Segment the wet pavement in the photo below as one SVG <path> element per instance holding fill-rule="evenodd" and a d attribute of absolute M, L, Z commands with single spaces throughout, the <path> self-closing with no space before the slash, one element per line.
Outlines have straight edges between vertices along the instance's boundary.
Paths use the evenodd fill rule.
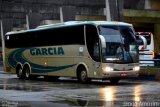
<path fill-rule="evenodd" d="M 16 77 L 16 75 L 11 74 L 7 74 L 2 71 L 0 71 L 0 105 L 4 107 L 59 107 L 112 107 L 124 107 L 122 106 L 129 107 L 160 107 L 160 82 L 159 82 L 153 80 L 149 81 L 150 80 L 139 80 L 135 79 L 125 80 L 121 80 L 119 84 L 115 85 L 111 84 L 109 81 L 105 81 L 95 80 L 89 83 L 85 84 L 81 84 L 76 81 L 76 79 L 62 78 L 61 77 L 59 81 L 45 81 L 43 78 L 39 78 L 35 80 L 21 80 Z"/>

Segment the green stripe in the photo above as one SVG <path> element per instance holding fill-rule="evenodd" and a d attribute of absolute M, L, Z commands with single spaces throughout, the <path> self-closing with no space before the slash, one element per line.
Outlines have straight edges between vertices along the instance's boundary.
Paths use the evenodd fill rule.
<path fill-rule="evenodd" d="M 9 65 L 15 68 L 17 63 L 20 62 L 23 64 L 26 62 L 28 62 L 31 66 L 33 74 L 34 73 L 42 73 L 53 72 L 62 70 L 75 66 L 76 64 L 67 65 L 61 66 L 45 66 L 33 63 L 28 60 L 26 60 L 28 59 L 24 57 L 22 53 L 26 50 L 30 48 L 20 48 L 22 49 L 18 49 L 14 51 L 9 55 L 8 60 Z"/>

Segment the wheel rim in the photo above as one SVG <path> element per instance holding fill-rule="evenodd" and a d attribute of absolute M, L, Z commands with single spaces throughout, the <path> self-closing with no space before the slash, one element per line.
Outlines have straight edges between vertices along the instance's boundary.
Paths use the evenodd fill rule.
<path fill-rule="evenodd" d="M 84 81 L 86 80 L 87 76 L 86 70 L 85 72 L 84 69 L 81 73 L 81 80 Z"/>
<path fill-rule="evenodd" d="M 26 78 L 29 78 L 30 74 L 28 68 L 27 68 L 25 72 L 26 76 Z"/>
<path fill-rule="evenodd" d="M 19 78 L 20 77 L 22 77 L 22 71 L 21 67 L 18 71 Z"/>

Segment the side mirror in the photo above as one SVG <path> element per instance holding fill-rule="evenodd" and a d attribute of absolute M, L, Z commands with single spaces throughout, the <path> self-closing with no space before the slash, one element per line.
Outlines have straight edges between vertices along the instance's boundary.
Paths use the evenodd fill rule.
<path fill-rule="evenodd" d="M 141 36 L 139 37 L 142 39 L 143 43 L 143 49 L 146 49 L 147 47 L 147 41 L 145 37 Z"/>
<path fill-rule="evenodd" d="M 101 35 L 100 34 L 100 39 L 102 48 L 106 48 L 106 43 L 105 38 Z"/>

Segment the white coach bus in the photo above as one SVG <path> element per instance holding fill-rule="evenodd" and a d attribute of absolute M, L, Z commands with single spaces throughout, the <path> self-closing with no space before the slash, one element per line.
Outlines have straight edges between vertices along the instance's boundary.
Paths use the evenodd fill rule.
<path fill-rule="evenodd" d="M 154 43 L 153 34 L 150 32 L 136 32 L 137 40 L 142 40 L 143 38 L 146 39 L 146 47 L 144 47 L 144 43 L 142 41 L 139 45 L 139 54 L 140 52 L 139 58 L 140 62 L 140 66 L 154 66 L 155 65 L 154 62 L 155 55 L 154 48 Z"/>
<path fill-rule="evenodd" d="M 80 22 L 82 21 L 74 22 L 66 22 L 65 23 L 48 25 L 40 26 L 35 29 L 28 30 L 24 31 L 14 32 L 10 32 L 5 35 L 5 57 L 4 61 L 5 65 L 5 71 L 8 72 L 16 73 L 19 78 L 23 79 L 27 79 L 32 78 L 38 76 L 43 76 L 46 78 L 58 79 L 60 77 L 76 77 L 80 82 L 84 83 L 92 79 L 108 79 L 113 83 L 117 83 L 120 79 L 128 77 L 134 77 L 138 76 L 140 67 L 139 66 L 139 59 L 138 46 L 135 37 L 135 33 L 131 24 L 120 22 L 96 21 L 92 21 Z"/>

